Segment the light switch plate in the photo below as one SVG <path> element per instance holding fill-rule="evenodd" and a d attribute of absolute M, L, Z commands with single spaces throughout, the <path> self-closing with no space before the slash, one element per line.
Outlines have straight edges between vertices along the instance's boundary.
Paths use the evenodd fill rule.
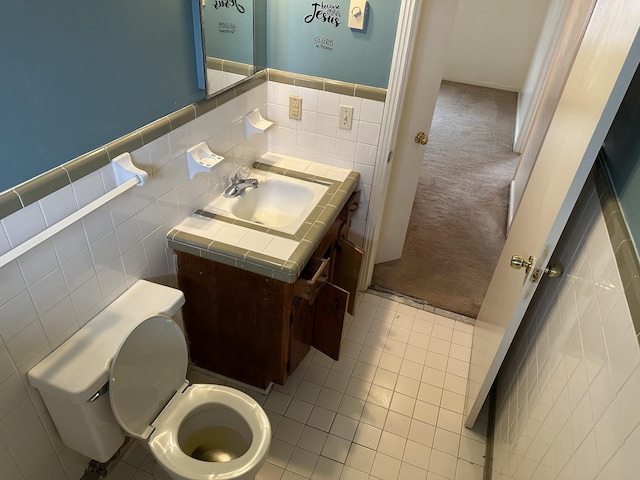
<path fill-rule="evenodd" d="M 365 26 L 366 19 L 368 6 L 368 0 L 351 0 L 349 8 L 348 17 L 348 27 L 353 30 L 364 30 Z"/>
<path fill-rule="evenodd" d="M 293 95 L 289 97 L 289 118 L 297 120 L 301 120 L 302 114 L 302 98 L 298 96 L 293 96 Z"/>
<path fill-rule="evenodd" d="M 339 129 L 345 129 L 349 130 L 352 128 L 353 110 L 353 106 L 340 105 L 339 112 Z"/>

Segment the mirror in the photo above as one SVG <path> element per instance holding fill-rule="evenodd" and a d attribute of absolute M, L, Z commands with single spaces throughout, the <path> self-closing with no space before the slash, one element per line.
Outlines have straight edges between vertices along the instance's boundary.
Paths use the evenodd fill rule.
<path fill-rule="evenodd" d="M 256 36 L 256 14 L 254 6 L 254 0 L 203 0 L 202 12 L 207 79 L 207 96 L 211 96 L 224 89 L 244 79 L 257 71 L 256 53 L 254 48 Z"/>

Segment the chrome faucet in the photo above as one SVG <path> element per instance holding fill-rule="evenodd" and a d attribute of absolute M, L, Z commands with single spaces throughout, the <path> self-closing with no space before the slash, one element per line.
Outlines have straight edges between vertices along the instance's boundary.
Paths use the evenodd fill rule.
<path fill-rule="evenodd" d="M 226 198 L 231 198 L 235 197 L 239 195 L 245 190 L 252 187 L 257 189 L 258 185 L 258 179 L 254 178 L 247 178 L 239 176 L 237 172 L 231 180 L 231 185 L 224 190 L 223 195 Z"/>

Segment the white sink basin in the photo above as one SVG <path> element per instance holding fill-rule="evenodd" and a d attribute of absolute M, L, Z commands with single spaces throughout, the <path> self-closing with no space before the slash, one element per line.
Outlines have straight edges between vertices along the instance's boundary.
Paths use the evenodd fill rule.
<path fill-rule="evenodd" d="M 236 197 L 230 198 L 225 198 L 221 195 L 209 204 L 204 210 L 213 213 L 259 225 L 286 233 L 294 234 L 306 219 L 327 190 L 327 186 L 269 172 L 252 170 L 249 178 L 257 178 L 259 182 L 258 188 L 248 188 Z"/>

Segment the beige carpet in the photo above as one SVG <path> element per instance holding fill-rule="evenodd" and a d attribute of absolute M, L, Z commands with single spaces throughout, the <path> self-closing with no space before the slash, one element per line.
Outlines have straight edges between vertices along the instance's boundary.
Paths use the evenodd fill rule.
<path fill-rule="evenodd" d="M 509 187 L 519 156 L 512 151 L 517 94 L 510 92 L 443 81 L 438 98 L 432 126 L 412 211 L 408 232 L 401 259 L 375 265 L 372 288 L 393 291 L 425 301 L 432 306 L 474 318 L 478 312 L 505 241 Z"/>

